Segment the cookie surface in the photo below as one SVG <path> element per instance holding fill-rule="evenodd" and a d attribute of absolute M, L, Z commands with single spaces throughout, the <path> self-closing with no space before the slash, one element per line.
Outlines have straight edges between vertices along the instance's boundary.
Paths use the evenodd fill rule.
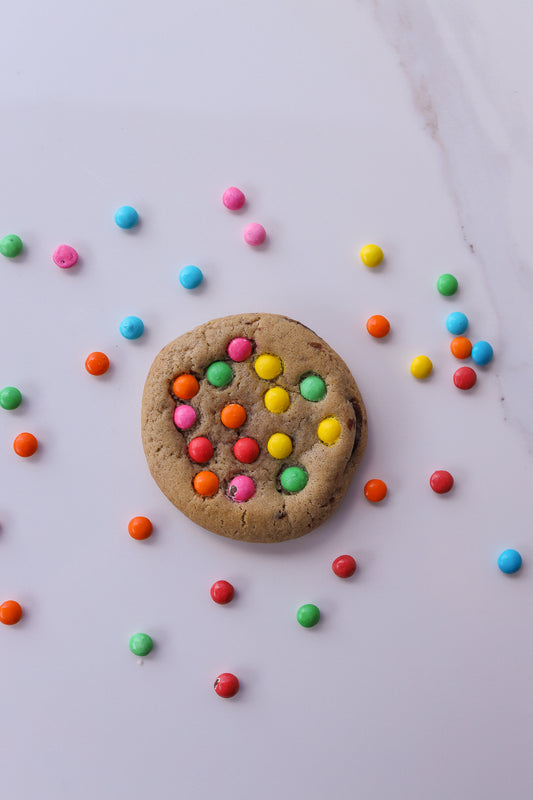
<path fill-rule="evenodd" d="M 302 324 L 282 316 L 258 313 L 231 316 L 212 320 L 177 338 L 162 350 L 152 364 L 145 384 L 142 406 L 142 429 L 143 445 L 151 474 L 168 499 L 194 522 L 211 531 L 224 536 L 249 542 L 278 542 L 302 536 L 320 525 L 335 509 L 345 493 L 365 449 L 367 436 L 366 412 L 357 385 L 344 362 L 329 345 Z"/>

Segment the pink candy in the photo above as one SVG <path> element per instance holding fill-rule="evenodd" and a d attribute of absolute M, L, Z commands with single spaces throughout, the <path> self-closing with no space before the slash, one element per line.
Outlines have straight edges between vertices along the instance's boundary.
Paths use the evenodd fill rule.
<path fill-rule="evenodd" d="M 243 236 L 246 243 L 252 246 L 258 246 L 264 243 L 266 239 L 266 232 L 263 226 L 258 223 L 251 223 L 244 227 Z"/>
<path fill-rule="evenodd" d="M 55 264 L 62 269 L 67 269 L 72 267 L 78 262 L 78 254 L 75 249 L 68 245 L 60 245 L 55 250 L 52 257 Z"/>
<path fill-rule="evenodd" d="M 250 477 L 243 475 L 237 475 L 231 481 L 228 488 L 228 497 L 236 502 L 247 502 L 255 493 L 255 485 L 253 481 Z"/>
<path fill-rule="evenodd" d="M 239 210 L 245 204 L 245 195 L 241 190 L 235 187 L 229 187 L 224 193 L 222 199 L 224 206 L 230 210 Z"/>
<path fill-rule="evenodd" d="M 237 337 L 230 342 L 227 348 L 228 355 L 234 362 L 241 362 L 247 359 L 250 355 L 252 351 L 252 343 L 248 339 L 241 337 Z"/>
<path fill-rule="evenodd" d="M 195 409 L 188 405 L 178 405 L 174 412 L 174 422 L 177 428 L 181 430 L 188 430 L 196 422 L 197 416 Z"/>

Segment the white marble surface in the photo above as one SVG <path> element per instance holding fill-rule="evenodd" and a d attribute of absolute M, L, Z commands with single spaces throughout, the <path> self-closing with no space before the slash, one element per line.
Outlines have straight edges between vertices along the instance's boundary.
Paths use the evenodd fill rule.
<path fill-rule="evenodd" d="M 494 800 L 531 798 L 533 552 L 531 543 L 532 341 L 531 201 L 533 92 L 530 79 L 531 10 L 525 3 L 472 0 L 320 3 L 289 0 L 141 4 L 99 0 L 82 6 L 59 0 L 48 3 L 20 2 L 4 9 L 0 78 L 2 105 L 1 234 L 18 231 L 28 247 L 19 264 L 1 260 L 1 384 L 19 384 L 28 400 L 17 412 L 1 414 L 0 600 L 17 597 L 27 610 L 23 624 L 1 630 L 2 791 L 7 800 L 115 798 L 248 798 Z M 342 509 L 317 532 L 287 545 L 247 547 L 203 533 L 170 506 L 147 474 L 139 438 L 139 402 L 145 373 L 158 349 L 176 335 L 213 316 L 260 309 L 287 314 L 308 324 L 343 354 L 368 403 L 371 442 Z M 470 394 L 455 390 L 444 318 L 455 307 L 470 315 L 472 337 L 493 341 L 497 356 Z M 213 677 L 226 668 L 239 674 L 244 689 L 234 702 L 222 702 L 211 690 Z M 141 668 L 127 650 L 128 635 L 143 628 L 153 634 L 158 647 Z M 96 382 L 83 373 L 83 360 L 93 348 L 108 351 L 114 365 L 108 379 Z M 133 543 L 124 531 L 128 519 L 139 512 L 152 517 L 158 531 L 146 546 Z M 112 213 L 123 202 L 138 206 L 144 221 L 135 235 L 124 235 L 113 226 Z M 11 454 L 11 440 L 21 430 L 34 430 L 43 444 L 39 455 L 28 463 Z M 247 214 L 233 217 L 220 208 L 220 193 L 229 184 L 241 185 L 250 199 Z M 178 289 L 177 269 L 197 262 L 207 275 L 205 288 L 193 297 Z M 50 253 L 62 240 L 75 245 L 83 258 L 71 275 L 52 266 Z M 225 610 L 212 605 L 208 586 L 221 576 L 238 586 L 239 600 Z M 366 241 L 379 241 L 388 256 L 383 269 L 370 273 L 354 255 Z M 148 334 L 136 344 L 120 339 L 117 322 L 129 312 L 144 317 Z M 341 582 L 329 571 L 331 559 L 342 552 L 353 552 L 361 567 L 353 581 Z M 241 227 L 250 220 L 264 222 L 270 245 L 260 253 L 241 243 Z M 509 545 L 522 551 L 525 567 L 513 579 L 498 573 L 496 555 Z M 363 325 L 371 313 L 384 313 L 393 323 L 390 340 L 378 344 L 367 336 Z M 438 498 L 426 486 L 434 468 L 449 468 L 457 478 L 453 495 Z M 296 627 L 294 610 L 308 600 L 321 606 L 324 621 L 311 632 Z M 391 493 L 382 507 L 371 507 L 361 495 L 367 478 L 385 478 Z M 436 372 L 424 385 L 409 376 L 408 362 L 421 351 L 433 357 Z M 436 277 L 446 270 L 460 278 L 460 294 L 447 300 L 434 291 Z"/>

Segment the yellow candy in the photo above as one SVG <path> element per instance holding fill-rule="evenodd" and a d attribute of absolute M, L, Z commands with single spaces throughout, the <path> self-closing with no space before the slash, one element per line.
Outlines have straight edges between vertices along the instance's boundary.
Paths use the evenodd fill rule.
<path fill-rule="evenodd" d="M 317 430 L 318 439 L 327 445 L 332 445 L 337 441 L 341 433 L 341 426 L 337 418 L 333 416 L 330 416 L 323 419 L 319 424 Z"/>
<path fill-rule="evenodd" d="M 267 391 L 264 396 L 264 402 L 267 409 L 273 413 L 281 413 L 287 410 L 290 404 L 290 400 L 288 392 L 284 389 L 282 387 L 276 386 Z"/>
<path fill-rule="evenodd" d="M 277 459 L 285 459 L 291 454 L 293 449 L 292 442 L 289 436 L 283 433 L 276 433 L 271 435 L 268 441 L 267 446 L 268 451 L 271 456 Z"/>
<path fill-rule="evenodd" d="M 382 262 L 384 255 L 382 249 L 378 246 L 374 244 L 368 244 L 363 247 L 360 252 L 360 256 L 364 264 L 368 267 L 373 268 L 377 266 Z"/>
<path fill-rule="evenodd" d="M 254 365 L 257 375 L 262 379 L 267 380 L 271 380 L 277 377 L 282 371 L 282 367 L 281 360 L 276 356 L 269 354 L 263 354 L 257 358 Z"/>
<path fill-rule="evenodd" d="M 432 361 L 425 355 L 418 356 L 412 361 L 410 369 L 412 375 L 418 379 L 425 379 L 431 374 L 433 367 Z"/>

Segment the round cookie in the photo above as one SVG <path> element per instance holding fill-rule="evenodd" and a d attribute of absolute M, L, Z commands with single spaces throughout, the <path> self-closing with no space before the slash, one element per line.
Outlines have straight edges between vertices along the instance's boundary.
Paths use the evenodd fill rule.
<path fill-rule="evenodd" d="M 364 452 L 367 438 L 366 412 L 359 390 L 345 363 L 329 345 L 303 324 L 282 316 L 258 313 L 230 316 L 209 321 L 169 343 L 154 360 L 146 380 L 142 404 L 142 433 L 144 450 L 152 476 L 167 498 L 194 522 L 215 533 L 234 539 L 252 542 L 278 542 L 302 536 L 319 526 L 335 510 L 345 493 Z M 235 446 L 240 439 L 254 440 L 260 452 L 250 463 L 236 459 Z M 195 410 L 196 418 L 192 426 L 182 430 L 174 423 L 176 409 L 186 405 Z M 241 406 L 244 410 L 240 427 L 228 427 L 223 421 L 226 406 Z M 273 456 L 267 446 L 274 434 L 285 434 L 293 445 L 280 451 L 281 458 Z M 189 374 L 198 380 L 198 389 L 192 397 L 181 398 L 173 391 L 183 383 L 197 384 L 189 379 L 176 379 Z M 248 339 L 252 350 L 244 360 L 233 360 L 231 342 Z M 199 463 L 192 458 L 201 438 L 203 458 L 211 452 L 204 440 L 210 441 L 213 451 L 207 461 Z M 319 427 L 325 419 L 329 428 L 336 419 L 335 436 L 319 436 Z M 270 403 L 273 395 L 284 402 Z M 205 485 L 210 493 L 200 493 Z"/>

